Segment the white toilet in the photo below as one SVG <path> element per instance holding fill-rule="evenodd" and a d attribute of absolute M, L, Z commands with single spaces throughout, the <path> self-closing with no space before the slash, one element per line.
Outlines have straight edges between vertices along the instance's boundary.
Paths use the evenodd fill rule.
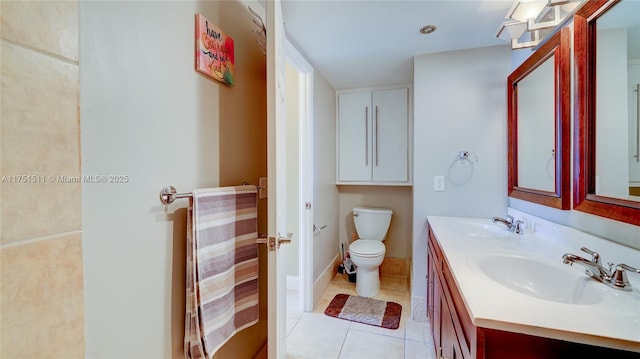
<path fill-rule="evenodd" d="M 393 212 L 389 209 L 357 207 L 352 210 L 356 230 L 358 234 L 359 239 L 351 243 L 349 247 L 350 256 L 353 262 L 356 266 L 356 291 L 359 296 L 367 297 L 371 297 L 377 294 L 380 288 L 379 267 L 383 261 L 385 255 L 386 249 L 382 241 L 384 240 L 389 227 Z"/>

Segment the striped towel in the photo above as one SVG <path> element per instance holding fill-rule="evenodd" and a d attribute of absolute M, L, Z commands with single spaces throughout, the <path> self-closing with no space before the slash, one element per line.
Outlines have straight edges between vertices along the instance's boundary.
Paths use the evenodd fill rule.
<path fill-rule="evenodd" d="M 190 202 L 187 218 L 187 260 L 185 334 L 185 359 L 209 358 L 237 332 L 256 323 L 259 315 L 258 300 L 258 254 L 256 241 L 257 237 L 257 191 L 255 186 L 242 186 L 197 190 L 193 192 L 193 198 Z"/>

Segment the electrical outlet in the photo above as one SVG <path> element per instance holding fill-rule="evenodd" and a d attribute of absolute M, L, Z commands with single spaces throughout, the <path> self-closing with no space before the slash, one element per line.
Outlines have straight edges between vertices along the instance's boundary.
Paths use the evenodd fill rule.
<path fill-rule="evenodd" d="M 261 177 L 263 178 L 259 178 L 259 185 L 260 189 L 258 191 L 258 198 L 261 199 L 267 198 L 268 188 L 268 182 L 267 177 Z"/>
<path fill-rule="evenodd" d="M 434 176 L 434 191 L 445 191 L 445 183 L 444 176 Z"/>

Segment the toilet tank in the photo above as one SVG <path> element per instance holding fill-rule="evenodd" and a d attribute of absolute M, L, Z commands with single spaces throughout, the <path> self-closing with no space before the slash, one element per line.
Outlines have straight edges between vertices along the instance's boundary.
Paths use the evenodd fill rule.
<path fill-rule="evenodd" d="M 359 238 L 364 239 L 383 241 L 384 240 L 389 227 L 391 218 L 393 213 L 391 209 L 379 208 L 355 207 L 352 212 L 357 233 Z"/>

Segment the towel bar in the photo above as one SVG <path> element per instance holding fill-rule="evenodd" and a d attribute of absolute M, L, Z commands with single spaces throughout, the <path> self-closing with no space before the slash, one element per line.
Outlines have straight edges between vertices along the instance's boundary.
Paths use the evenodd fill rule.
<path fill-rule="evenodd" d="M 175 199 L 190 198 L 192 197 L 192 193 L 177 193 L 175 187 L 171 185 L 167 185 L 161 188 L 159 197 L 161 202 L 166 205 L 173 203 Z M 245 186 L 250 184 L 246 181 L 241 184 Z M 259 189 L 262 188 L 258 186 L 255 188 Z"/>

